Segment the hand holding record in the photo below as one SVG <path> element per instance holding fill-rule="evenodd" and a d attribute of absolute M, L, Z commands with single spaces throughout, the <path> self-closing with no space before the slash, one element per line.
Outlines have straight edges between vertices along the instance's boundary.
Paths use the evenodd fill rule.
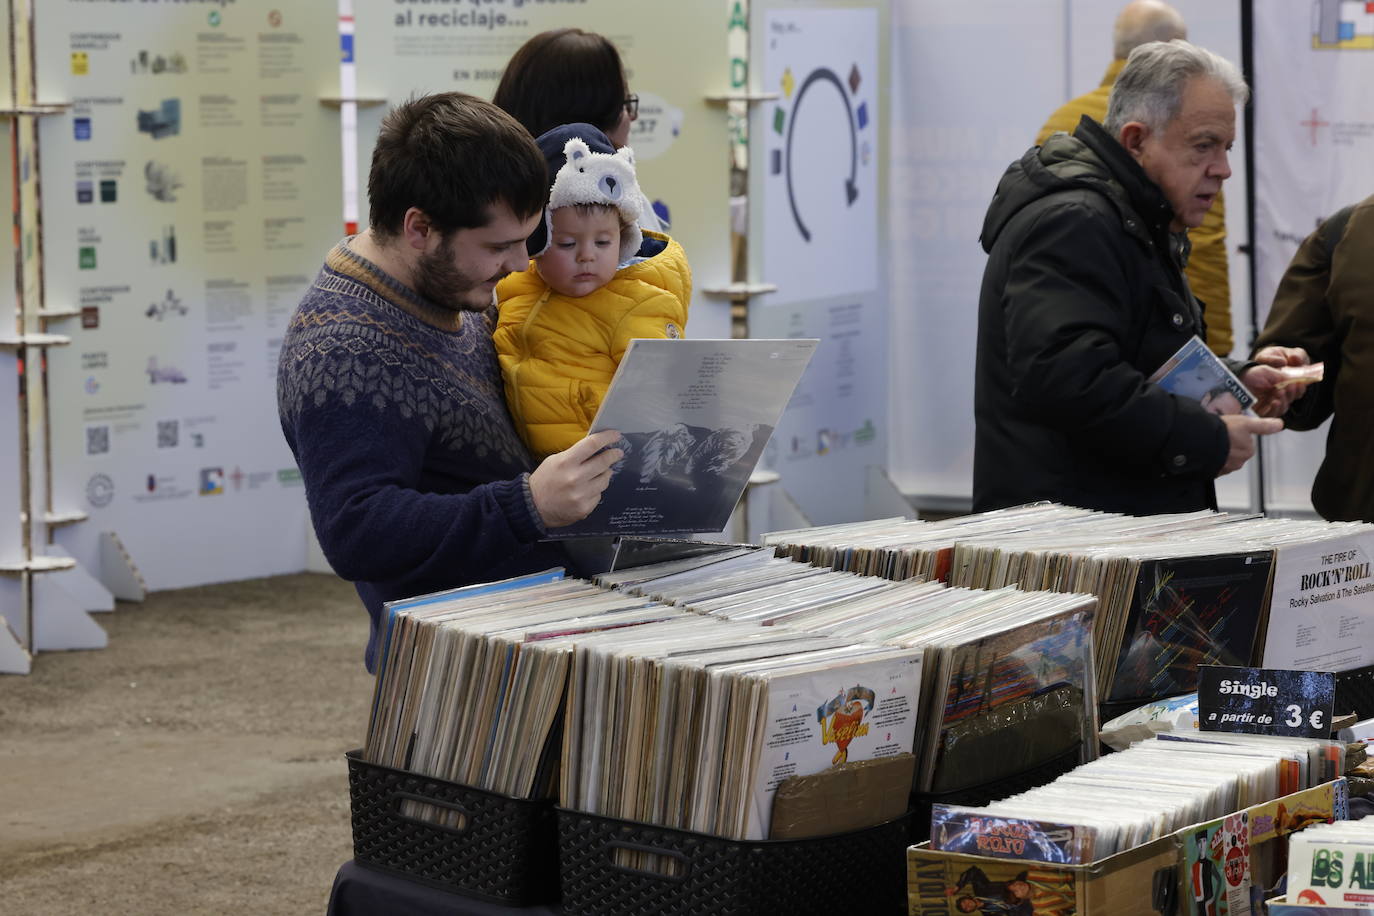
<path fill-rule="evenodd" d="M 531 498 L 546 527 L 551 528 L 569 525 L 586 517 L 598 504 L 602 494 L 611 479 L 611 467 L 624 456 L 620 449 L 611 447 L 620 440 L 620 432 L 613 430 L 606 430 L 585 437 L 566 450 L 549 456 L 530 474 L 529 483 Z"/>

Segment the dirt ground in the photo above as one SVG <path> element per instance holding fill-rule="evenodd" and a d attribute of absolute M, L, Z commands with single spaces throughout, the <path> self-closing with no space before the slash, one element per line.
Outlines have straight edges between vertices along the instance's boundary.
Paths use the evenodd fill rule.
<path fill-rule="evenodd" d="M 109 634 L 109 648 L 90 652 L 40 653 L 29 676 L 0 676 L 0 913 L 38 916 L 218 913 L 289 914 L 323 913 L 335 871 L 351 854 L 345 751 L 362 743 L 373 683 L 360 662 L 367 635 L 367 616 L 352 587 L 330 575 L 304 574 L 157 593 L 141 604 L 119 603 L 114 613 L 94 615 Z"/>

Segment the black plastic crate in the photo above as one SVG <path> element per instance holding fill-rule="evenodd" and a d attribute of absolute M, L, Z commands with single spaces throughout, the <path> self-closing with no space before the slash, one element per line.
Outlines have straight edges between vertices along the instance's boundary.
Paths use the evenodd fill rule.
<path fill-rule="evenodd" d="M 483 900 L 514 906 L 524 906 L 555 901 L 558 895 L 558 858 L 557 821 L 553 801 L 516 798 L 364 761 L 359 750 L 347 752 L 355 862 L 363 866 Z M 443 826 L 402 813 L 406 802 L 424 803 L 461 814 L 464 823 L 458 827 Z"/>
<path fill-rule="evenodd" d="M 1335 704 L 1335 713 L 1339 715 L 1354 712 L 1362 719 L 1374 717 L 1374 665 L 1336 673 Z"/>
<path fill-rule="evenodd" d="M 875 827 L 817 838 L 746 842 L 561 809 L 558 813 L 563 912 L 568 916 L 789 916 L 855 914 L 881 916 L 906 913 L 905 855 L 910 829 L 910 813 Z M 618 865 L 617 850 L 651 854 L 656 862 L 673 864 L 679 873 L 669 876 L 654 870 Z"/>

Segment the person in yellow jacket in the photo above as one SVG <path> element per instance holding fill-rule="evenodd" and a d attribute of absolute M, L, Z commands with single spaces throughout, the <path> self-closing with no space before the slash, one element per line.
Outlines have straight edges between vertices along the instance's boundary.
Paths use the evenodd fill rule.
<path fill-rule="evenodd" d="M 1113 27 L 1114 58 L 1099 87 L 1066 103 L 1054 112 L 1036 137 L 1035 144 L 1042 145 L 1055 132 L 1072 133 L 1084 114 L 1100 123 L 1105 119 L 1111 90 L 1132 49 L 1147 42 L 1186 39 L 1187 31 L 1183 18 L 1174 8 L 1159 0 L 1134 0 L 1123 8 Z M 1226 248 L 1225 205 L 1223 194 L 1219 191 L 1201 226 L 1189 231 L 1191 251 L 1185 273 L 1191 289 L 1203 306 L 1208 347 L 1220 356 L 1229 355 L 1234 345 L 1230 300 L 1228 257 Z"/>
<path fill-rule="evenodd" d="M 544 221 L 526 243 L 532 258 L 527 271 L 507 276 L 496 287 L 499 321 L 493 338 L 504 380 L 507 403 L 516 427 L 535 459 L 564 450 L 585 436 L 630 341 L 635 338 L 681 338 L 686 321 L 691 288 L 691 272 L 681 245 L 662 233 L 640 230 L 639 217 L 648 206 L 635 178 L 632 149 L 615 149 L 600 130 L 588 124 L 571 124 L 550 130 L 535 140 L 547 160 L 552 184 Z"/>

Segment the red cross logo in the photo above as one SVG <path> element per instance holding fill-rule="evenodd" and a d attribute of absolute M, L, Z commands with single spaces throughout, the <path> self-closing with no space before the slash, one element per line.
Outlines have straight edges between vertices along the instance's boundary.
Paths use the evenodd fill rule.
<path fill-rule="evenodd" d="M 1314 107 L 1312 110 L 1310 119 L 1299 122 L 1301 126 L 1310 127 L 1312 135 L 1312 145 L 1315 146 L 1317 142 L 1317 129 L 1320 127 L 1329 126 L 1329 122 L 1325 121 L 1319 120 L 1318 110 Z"/>

